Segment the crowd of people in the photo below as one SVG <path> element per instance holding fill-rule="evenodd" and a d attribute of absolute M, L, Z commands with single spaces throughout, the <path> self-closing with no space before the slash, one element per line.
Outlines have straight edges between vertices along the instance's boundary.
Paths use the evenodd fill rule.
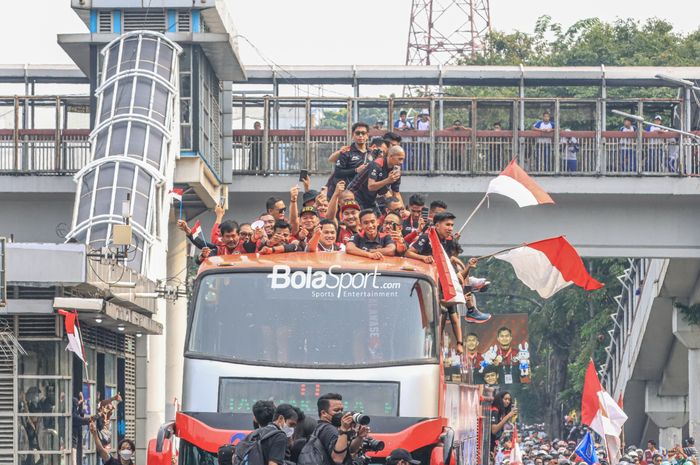
<path fill-rule="evenodd" d="M 318 420 L 313 419 L 298 408 L 289 404 L 276 405 L 270 400 L 258 400 L 252 408 L 254 430 L 235 445 L 227 444 L 220 447 L 218 453 L 218 464 L 223 465 L 282 465 L 291 463 L 301 465 L 347 465 L 369 463 L 363 460 L 368 450 L 381 450 L 383 445 L 369 437 L 370 429 L 366 416 L 344 411 L 342 394 L 328 393 L 319 397 L 317 401 Z M 386 463 L 390 465 L 420 465 L 406 449 L 395 449 L 387 456 Z"/>
<path fill-rule="evenodd" d="M 516 440 L 522 454 L 522 465 L 570 465 L 583 462 L 582 458 L 575 452 L 580 442 L 588 430 L 586 426 L 577 422 L 574 415 L 567 415 L 564 419 L 562 438 L 550 438 L 545 431 L 545 424 L 524 425 L 517 422 L 518 410 L 511 392 L 501 390 L 493 399 L 491 411 L 491 440 L 490 447 L 494 465 L 511 465 L 511 452 Z M 698 465 L 698 454 L 693 437 L 686 437 L 681 444 L 677 444 L 671 449 L 658 448 L 654 440 L 648 439 L 645 450 L 633 444 L 627 445 L 623 444 L 618 465 Z M 595 451 L 599 465 L 607 465 L 611 462 L 605 444 L 598 440 L 595 444 Z"/>
<path fill-rule="evenodd" d="M 463 253 L 459 243 L 459 233 L 454 230 L 456 217 L 443 200 L 434 200 L 428 204 L 421 194 L 410 195 L 406 204 L 401 195 L 401 166 L 405 156 L 398 133 L 389 132 L 382 137 L 369 140 L 369 126 L 364 123 L 355 123 L 352 128 L 353 142 L 329 156 L 335 164 L 334 172 L 325 185 L 318 190 L 313 190 L 308 175 L 302 176 L 303 194 L 297 184 L 291 187 L 288 202 L 278 197 L 270 197 L 265 203 L 262 214 L 248 222 L 224 221 L 225 208 L 221 205 L 215 207 L 216 220 L 208 239 L 198 230 L 193 230 L 183 219 L 178 222 L 179 227 L 199 250 L 198 262 L 217 255 L 256 253 L 263 255 L 295 252 L 318 253 L 345 253 L 373 260 L 381 260 L 385 257 L 398 256 L 433 264 L 433 252 L 428 232 L 429 227 L 434 227 L 440 242 L 459 276 L 467 302 L 467 321 L 480 323 L 488 320 L 491 316 L 478 310 L 473 291 L 483 286 L 486 280 L 471 276 L 479 261 L 473 258 L 466 264 L 458 257 Z M 450 315 L 461 354 L 463 343 L 457 311 Z"/>

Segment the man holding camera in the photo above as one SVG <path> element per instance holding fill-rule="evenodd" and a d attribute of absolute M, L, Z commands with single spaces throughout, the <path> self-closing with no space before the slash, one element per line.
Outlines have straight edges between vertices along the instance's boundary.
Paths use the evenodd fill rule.
<path fill-rule="evenodd" d="M 350 412 L 343 412 L 342 395 L 330 393 L 321 396 L 317 402 L 319 417 L 319 422 L 314 432 L 326 452 L 326 462 L 322 465 L 350 465 L 354 456 L 360 449 L 364 439 L 370 431 L 368 426 L 357 424 L 354 419 L 355 415 Z"/>

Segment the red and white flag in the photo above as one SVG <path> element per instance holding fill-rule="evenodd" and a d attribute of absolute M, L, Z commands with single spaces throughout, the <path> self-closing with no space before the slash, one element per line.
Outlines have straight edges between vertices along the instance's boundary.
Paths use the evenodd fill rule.
<path fill-rule="evenodd" d="M 586 290 L 595 290 L 604 286 L 588 274 L 580 257 L 574 247 L 562 236 L 535 242 L 495 255 L 495 258 L 509 262 L 513 267 L 518 278 L 531 289 L 537 292 L 542 298 L 548 298 L 569 285 L 574 284 Z"/>
<path fill-rule="evenodd" d="M 195 238 L 202 234 L 202 230 L 201 225 L 199 220 L 197 220 L 194 225 L 191 229 L 191 234 L 193 238 Z"/>
<path fill-rule="evenodd" d="M 523 169 L 519 167 L 514 158 L 509 164 L 497 177 L 490 182 L 487 190 L 487 194 L 496 193 L 509 197 L 513 200 L 521 207 L 544 204 L 554 204 L 553 200 L 546 191 L 539 186 Z"/>
<path fill-rule="evenodd" d="M 66 349 L 73 352 L 85 363 L 85 357 L 78 319 L 77 318 L 77 313 L 70 312 L 60 309 L 57 312 L 65 317 L 65 328 L 68 339 L 68 345 Z"/>
<path fill-rule="evenodd" d="M 438 269 L 438 276 L 443 295 L 443 300 L 447 302 L 456 303 L 466 303 L 460 282 L 447 254 L 442 246 L 438 235 L 434 227 L 431 227 L 428 233 L 434 262 Z"/>
<path fill-rule="evenodd" d="M 181 203 L 184 192 L 184 188 L 174 188 L 169 191 L 169 193 L 172 199 L 176 200 Z"/>
<path fill-rule="evenodd" d="M 601 385 L 594 363 L 590 360 L 586 371 L 582 398 L 581 423 L 587 425 L 605 440 L 607 446 L 610 465 L 614 465 L 619 462 L 621 455 L 621 447 L 620 436 L 627 417 L 623 410 Z"/>
<path fill-rule="evenodd" d="M 515 429 L 512 438 L 512 447 L 510 453 L 510 465 L 523 465 L 523 456 L 522 451 L 520 447 L 517 433 L 517 429 Z"/>

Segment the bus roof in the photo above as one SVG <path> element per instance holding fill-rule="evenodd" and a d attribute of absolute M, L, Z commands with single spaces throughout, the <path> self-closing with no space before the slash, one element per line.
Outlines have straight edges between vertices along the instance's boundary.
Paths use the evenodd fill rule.
<path fill-rule="evenodd" d="M 221 270 L 228 267 L 235 268 L 270 269 L 276 265 L 286 265 L 292 268 L 305 268 L 310 266 L 314 269 L 326 269 L 334 265 L 339 266 L 341 270 L 354 270 L 362 272 L 369 272 L 374 271 L 376 266 L 377 271 L 396 274 L 409 273 L 417 273 L 425 275 L 431 278 L 437 283 L 437 269 L 435 265 L 425 263 L 418 260 L 399 257 L 385 257 L 381 260 L 373 260 L 341 252 L 322 252 L 316 253 L 295 252 L 289 253 L 265 255 L 255 254 L 243 254 L 227 255 L 210 257 L 201 264 L 198 274 L 214 269 Z"/>

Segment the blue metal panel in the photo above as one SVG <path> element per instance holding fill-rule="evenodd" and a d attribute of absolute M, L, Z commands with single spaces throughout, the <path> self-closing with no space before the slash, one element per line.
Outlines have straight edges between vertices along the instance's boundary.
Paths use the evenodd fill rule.
<path fill-rule="evenodd" d="M 199 10 L 192 10 L 192 16 L 191 20 L 192 24 L 192 32 L 200 32 L 200 23 L 201 19 Z"/>
<path fill-rule="evenodd" d="M 177 32 L 177 17 L 176 10 L 168 10 L 167 13 L 167 32 Z"/>
<path fill-rule="evenodd" d="M 121 10 L 114 10 L 113 13 L 113 32 L 116 33 L 121 33 L 122 29 Z"/>
<path fill-rule="evenodd" d="M 89 28 L 91 33 L 96 33 L 98 28 L 97 11 L 95 10 L 91 10 L 90 13 L 90 19 Z"/>

